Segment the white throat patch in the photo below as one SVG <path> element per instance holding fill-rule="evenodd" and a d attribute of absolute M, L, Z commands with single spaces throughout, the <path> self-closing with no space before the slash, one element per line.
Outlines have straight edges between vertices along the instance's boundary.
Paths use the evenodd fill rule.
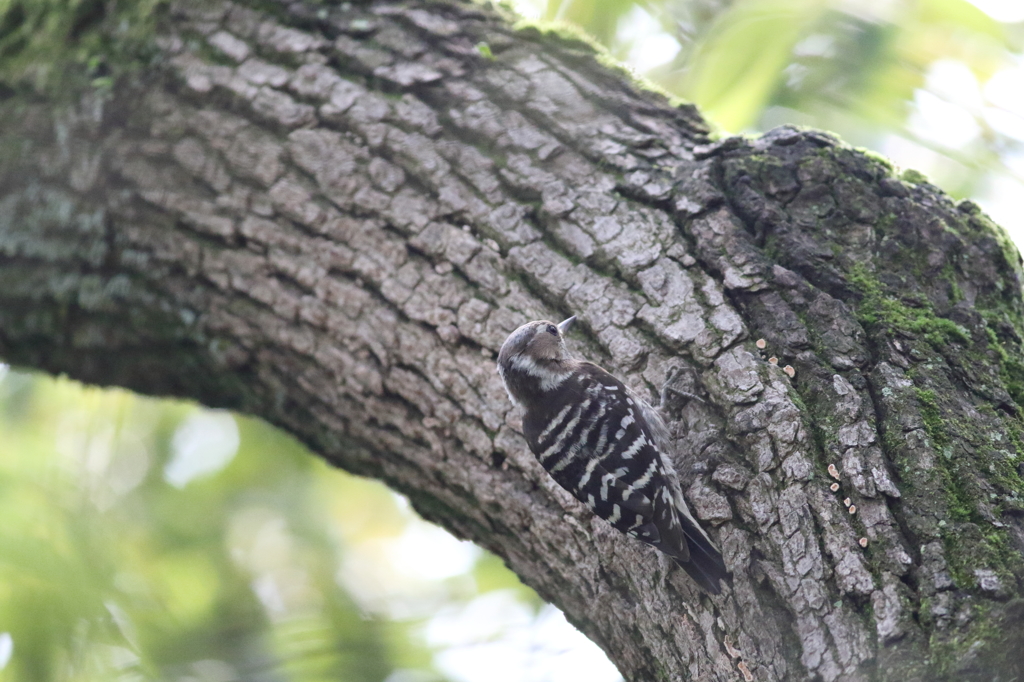
<path fill-rule="evenodd" d="M 539 380 L 541 391 L 546 392 L 555 389 L 572 376 L 573 372 L 570 369 L 562 372 L 553 371 L 536 363 L 533 359 L 525 355 L 518 355 L 511 361 L 511 366 L 516 369 Z"/>

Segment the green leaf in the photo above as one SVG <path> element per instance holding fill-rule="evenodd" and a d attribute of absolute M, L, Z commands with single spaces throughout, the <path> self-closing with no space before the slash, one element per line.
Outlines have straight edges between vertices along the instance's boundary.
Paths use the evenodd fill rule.
<path fill-rule="evenodd" d="M 820 17 L 824 9 L 824 2 L 805 2 L 801 0 L 746 0 L 735 4 L 716 21 L 708 35 L 701 38 L 689 61 L 690 71 L 678 85 L 680 94 L 694 102 L 717 124 L 730 131 L 738 131 L 752 126 L 774 92 L 791 57 L 794 45 Z"/>

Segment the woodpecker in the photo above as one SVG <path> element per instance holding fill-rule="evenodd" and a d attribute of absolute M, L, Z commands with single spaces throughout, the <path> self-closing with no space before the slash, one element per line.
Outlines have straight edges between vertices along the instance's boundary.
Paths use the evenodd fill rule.
<path fill-rule="evenodd" d="M 572 358 L 567 350 L 564 337 L 575 321 L 575 315 L 558 324 L 543 319 L 519 326 L 505 341 L 499 353 L 497 369 L 512 403 L 523 407 L 523 433 L 532 452 L 556 482 L 620 532 L 647 543 L 674 559 L 702 588 L 713 594 L 720 594 L 719 582 L 727 573 L 719 550 L 691 513 L 684 498 L 672 462 L 666 455 L 668 431 L 656 410 L 607 371 L 593 363 Z"/>

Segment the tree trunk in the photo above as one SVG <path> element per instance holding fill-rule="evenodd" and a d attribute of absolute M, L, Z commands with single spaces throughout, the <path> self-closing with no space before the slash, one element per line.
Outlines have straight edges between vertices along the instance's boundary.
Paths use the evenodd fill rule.
<path fill-rule="evenodd" d="M 341 468 L 383 480 L 409 497 L 421 515 L 491 550 L 606 651 L 628 680 L 1012 680 L 1024 674 L 1024 457 L 1021 260 L 1002 232 L 977 209 L 823 133 L 782 128 L 756 140 L 730 138 L 714 144 L 693 107 L 671 105 L 603 65 L 587 42 L 530 28 L 513 29 L 495 9 L 449 2 L 409 0 L 358 5 L 179 3 L 159 23 L 152 58 L 113 84 L 73 94 L 6 88 L 0 114 L 0 355 L 11 363 L 150 394 L 182 396 L 251 413 L 284 428 Z M 528 320 L 572 315 L 581 321 L 574 348 L 646 395 L 656 396 L 671 368 L 682 368 L 681 388 L 704 398 L 667 403 L 687 497 L 722 548 L 731 577 L 720 598 L 705 595 L 663 555 L 617 533 L 556 486 L 528 451 L 493 362 L 508 332 Z"/>

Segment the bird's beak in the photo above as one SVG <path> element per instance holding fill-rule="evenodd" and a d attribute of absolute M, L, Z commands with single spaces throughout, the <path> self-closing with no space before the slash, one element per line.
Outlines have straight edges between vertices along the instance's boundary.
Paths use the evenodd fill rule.
<path fill-rule="evenodd" d="M 571 316 L 557 325 L 560 334 L 566 334 L 573 326 L 576 320 L 576 316 Z"/>

